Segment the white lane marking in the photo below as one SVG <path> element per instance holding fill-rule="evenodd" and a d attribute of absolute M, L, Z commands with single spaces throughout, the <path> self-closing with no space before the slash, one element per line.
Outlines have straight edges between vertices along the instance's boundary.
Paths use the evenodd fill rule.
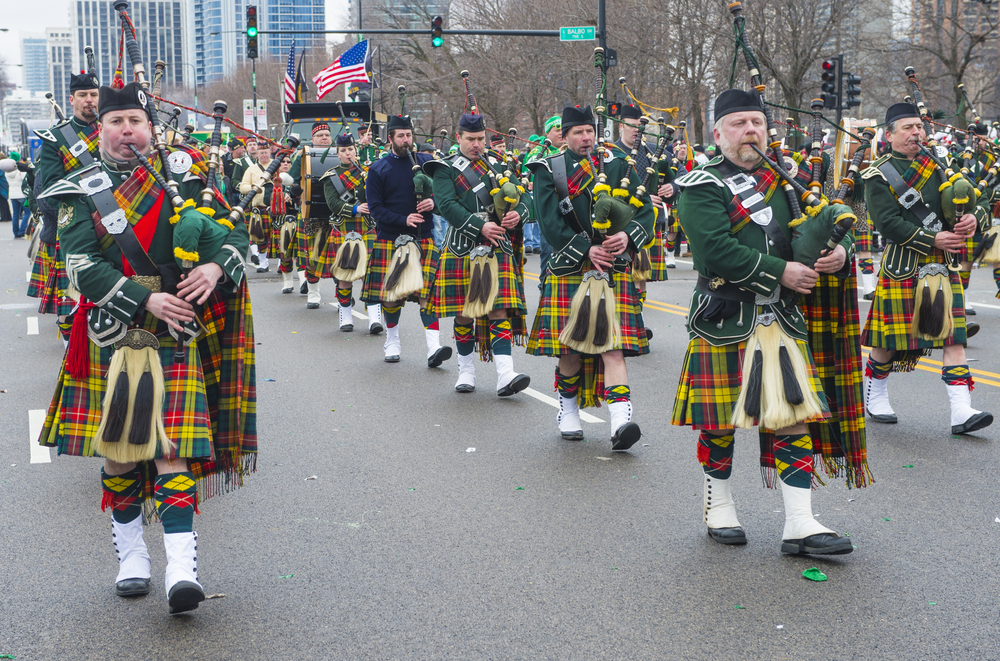
<path fill-rule="evenodd" d="M 979 302 L 972 302 L 973 305 L 977 307 L 982 307 L 992 309 L 1000 309 L 1000 305 L 997 305 Z"/>
<path fill-rule="evenodd" d="M 31 271 L 27 271 L 26 274 L 26 281 L 29 282 L 31 281 Z"/>
<path fill-rule="evenodd" d="M 558 409 L 559 405 L 558 400 L 552 397 L 543 394 L 529 387 L 523 390 L 522 392 L 527 395 L 552 406 Z M 605 423 L 606 421 L 585 412 L 582 409 L 579 414 L 582 421 L 590 423 Z"/>
<path fill-rule="evenodd" d="M 51 463 L 50 449 L 39 445 L 39 436 L 42 430 L 46 415 L 46 409 L 28 410 L 29 420 L 29 433 L 30 463 L 34 464 L 39 463 Z"/>
<path fill-rule="evenodd" d="M 0 310 L 15 310 L 22 309 L 37 308 L 39 304 L 27 303 L 20 304 L 0 304 Z"/>
<path fill-rule="evenodd" d="M 352 310 L 352 312 L 353 316 L 359 319 L 365 320 L 369 320 L 368 316 L 360 313 L 355 310 Z"/>
<path fill-rule="evenodd" d="M 39 328 L 38 317 L 27 317 L 27 335 L 39 335 Z"/>

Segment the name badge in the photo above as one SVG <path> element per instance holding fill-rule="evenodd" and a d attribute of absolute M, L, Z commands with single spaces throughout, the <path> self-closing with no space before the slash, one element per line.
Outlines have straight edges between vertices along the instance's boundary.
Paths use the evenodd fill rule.
<path fill-rule="evenodd" d="M 749 209 L 755 205 L 759 203 L 764 201 L 764 196 L 761 192 L 756 192 L 751 196 L 741 201 L 744 208 Z"/>

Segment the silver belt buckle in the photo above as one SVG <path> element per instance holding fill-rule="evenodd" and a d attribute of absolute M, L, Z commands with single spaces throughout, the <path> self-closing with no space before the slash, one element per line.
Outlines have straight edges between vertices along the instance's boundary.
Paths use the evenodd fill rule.
<path fill-rule="evenodd" d="M 122 233 L 128 225 L 128 221 L 125 212 L 121 209 L 117 209 L 101 218 L 101 222 L 110 234 L 114 235 L 118 235 Z"/>
<path fill-rule="evenodd" d="M 909 188 L 905 193 L 898 198 L 898 201 L 904 208 L 909 209 L 914 206 L 918 202 L 922 200 L 918 192 L 914 188 Z"/>
<path fill-rule="evenodd" d="M 88 151 L 87 145 L 85 141 L 81 139 L 69 147 L 69 152 L 75 157 L 77 157 L 83 153 Z"/>
<path fill-rule="evenodd" d="M 558 205 L 559 212 L 563 215 L 568 215 L 573 211 L 573 207 L 571 199 L 567 196 L 559 201 L 559 207 Z"/>

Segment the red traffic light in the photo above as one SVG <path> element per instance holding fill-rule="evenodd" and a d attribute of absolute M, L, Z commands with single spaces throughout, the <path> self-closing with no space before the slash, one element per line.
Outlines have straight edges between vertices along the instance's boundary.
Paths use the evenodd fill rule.
<path fill-rule="evenodd" d="M 432 28 L 440 28 L 443 24 L 443 17 L 439 16 L 435 16 L 432 20 Z"/>
<path fill-rule="evenodd" d="M 836 64 L 834 61 L 827 60 L 822 63 L 822 68 L 825 70 L 831 70 L 835 68 Z"/>

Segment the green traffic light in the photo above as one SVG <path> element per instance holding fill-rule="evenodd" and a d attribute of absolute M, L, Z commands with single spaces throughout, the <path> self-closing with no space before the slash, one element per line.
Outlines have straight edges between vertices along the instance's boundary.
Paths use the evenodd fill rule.
<path fill-rule="evenodd" d="M 432 38 L 432 46 L 436 48 L 439 47 L 443 46 L 444 42 L 443 37 L 437 36 Z"/>
<path fill-rule="evenodd" d="M 256 37 L 258 32 L 256 27 L 249 27 L 247 30 L 247 36 L 250 37 Z"/>

